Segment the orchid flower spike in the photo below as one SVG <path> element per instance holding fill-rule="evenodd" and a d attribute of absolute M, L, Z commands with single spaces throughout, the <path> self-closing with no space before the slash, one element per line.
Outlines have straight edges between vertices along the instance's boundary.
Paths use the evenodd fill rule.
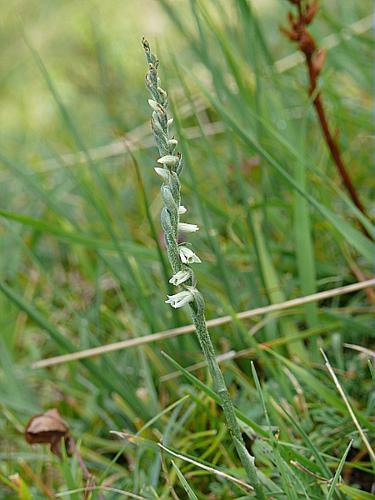
<path fill-rule="evenodd" d="M 197 335 L 205 357 L 214 387 L 218 394 L 221 406 L 225 409 L 224 414 L 229 432 L 244 468 L 247 472 L 248 480 L 253 486 L 256 498 L 260 500 L 266 500 L 266 496 L 263 491 L 262 481 L 259 479 L 254 457 L 247 451 L 226 384 L 218 363 L 207 327 L 204 312 L 204 299 L 195 286 L 196 282 L 193 271 L 188 264 L 201 263 L 200 259 L 191 249 L 188 243 L 179 244 L 179 231 L 194 232 L 198 230 L 198 225 L 179 222 L 179 217 L 186 212 L 186 208 L 180 204 L 181 196 L 180 175 L 183 169 L 183 155 L 176 151 L 177 141 L 169 131 L 174 119 L 168 117 L 168 100 L 166 92 L 160 88 L 160 81 L 157 74 L 158 64 L 156 56 L 152 54 L 148 42 L 143 38 L 143 43 L 149 70 L 146 77 L 146 84 L 152 97 L 148 102 L 152 110 L 151 122 L 153 134 L 159 153 L 158 164 L 154 171 L 163 179 L 162 194 L 163 208 L 161 214 L 161 222 L 164 234 L 169 258 L 174 274 L 168 281 L 174 285 L 182 285 L 181 292 L 168 296 L 165 302 L 175 308 L 180 308 L 187 304 L 190 305 L 191 313 Z M 300 4 L 302 0 L 289 0 Z"/>

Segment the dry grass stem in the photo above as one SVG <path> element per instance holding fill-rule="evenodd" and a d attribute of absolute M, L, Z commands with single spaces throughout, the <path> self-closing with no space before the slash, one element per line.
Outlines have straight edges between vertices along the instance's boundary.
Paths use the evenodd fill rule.
<path fill-rule="evenodd" d="M 193 332 L 195 327 L 191 324 L 188 325 L 126 340 L 76 352 L 44 359 L 36 362 L 32 364 L 32 368 L 37 369 L 96 356 L 115 351 L 164 340 Z M 207 327 L 212 328 L 228 323 L 236 319 L 246 319 L 270 313 L 303 305 L 308 303 L 317 302 L 329 298 L 358 291 L 375 285 L 375 278 L 368 280 L 337 288 L 293 299 L 280 303 L 248 310 L 239 313 L 233 317 L 228 315 L 209 320 L 207 320 Z"/>

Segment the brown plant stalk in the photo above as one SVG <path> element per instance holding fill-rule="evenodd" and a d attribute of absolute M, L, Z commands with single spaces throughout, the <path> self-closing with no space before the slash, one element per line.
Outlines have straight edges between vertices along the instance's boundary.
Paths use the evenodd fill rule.
<path fill-rule="evenodd" d="M 309 87 L 308 91 L 313 103 L 322 131 L 324 138 L 343 183 L 353 202 L 358 209 L 366 216 L 366 213 L 357 191 L 352 181 L 347 168 L 343 162 L 339 146 L 329 127 L 327 116 L 323 103 L 322 97 L 318 87 L 318 82 L 319 76 L 325 61 L 325 51 L 319 48 L 307 27 L 311 24 L 318 11 L 319 7 L 318 1 L 300 0 L 289 0 L 290 3 L 296 6 L 297 14 L 289 12 L 288 17 L 289 25 L 288 29 L 281 28 L 281 31 L 291 40 L 297 43 L 300 50 L 304 55 L 308 71 L 309 81 Z M 362 230 L 366 236 L 371 237 L 365 227 L 361 224 Z"/>

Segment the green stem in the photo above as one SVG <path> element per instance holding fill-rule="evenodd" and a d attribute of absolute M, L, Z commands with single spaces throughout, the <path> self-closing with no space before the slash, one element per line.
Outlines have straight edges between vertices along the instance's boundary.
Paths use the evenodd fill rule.
<path fill-rule="evenodd" d="M 247 451 L 241 432 L 240 427 L 235 414 L 234 407 L 227 388 L 224 378 L 217 361 L 212 341 L 207 328 L 204 310 L 204 300 L 201 294 L 196 294 L 196 301 L 191 305 L 192 317 L 199 342 L 208 366 L 209 372 L 212 378 L 215 392 L 218 394 L 225 417 L 228 430 L 236 449 L 237 453 L 250 481 L 257 495 L 257 498 L 261 500 L 266 498 L 261 484 L 259 480 L 255 464 L 255 458 Z"/>

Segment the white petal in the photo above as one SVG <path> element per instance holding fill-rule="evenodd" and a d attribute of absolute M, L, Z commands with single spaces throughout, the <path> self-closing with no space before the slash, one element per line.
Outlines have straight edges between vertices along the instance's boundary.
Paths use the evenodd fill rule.
<path fill-rule="evenodd" d="M 164 302 L 173 306 L 171 307 L 177 308 L 181 307 L 190 302 L 194 300 L 193 292 L 186 290 L 183 291 L 178 293 L 171 296 L 168 296 L 168 300 Z"/>
<path fill-rule="evenodd" d="M 193 253 L 189 248 L 184 246 L 180 246 L 179 248 L 179 252 L 181 260 L 184 263 L 188 263 L 189 261 L 189 259 Z"/>
<path fill-rule="evenodd" d="M 154 100 L 150 99 L 149 98 L 148 103 L 150 106 L 154 111 L 158 111 L 158 103 Z"/>
<path fill-rule="evenodd" d="M 178 225 L 178 229 L 183 232 L 195 232 L 199 230 L 199 227 L 195 224 L 183 223 L 179 223 Z"/>
<path fill-rule="evenodd" d="M 186 213 L 187 211 L 187 209 L 183 206 L 179 206 L 178 213 L 180 215 L 182 215 Z"/>
<path fill-rule="evenodd" d="M 184 253 L 180 252 L 180 257 L 182 262 L 186 264 L 189 263 L 188 259 L 185 255 Z"/>
<path fill-rule="evenodd" d="M 185 282 L 190 276 L 190 272 L 185 270 L 180 270 L 182 271 L 179 271 L 175 274 L 172 277 L 168 282 L 174 285 L 177 286 Z"/>
<path fill-rule="evenodd" d="M 193 255 L 190 260 L 190 263 L 201 263 L 201 261 L 199 257 L 194 253 L 193 254 Z"/>
<path fill-rule="evenodd" d="M 155 167 L 154 169 L 157 174 L 161 177 L 166 180 L 168 180 L 169 176 L 168 170 L 159 167 Z"/>
<path fill-rule="evenodd" d="M 157 160 L 159 164 L 160 163 L 166 165 L 176 165 L 179 160 L 180 159 L 176 156 L 172 155 L 165 155 Z"/>
<path fill-rule="evenodd" d="M 192 263 L 196 262 L 197 263 L 201 263 L 201 261 L 199 258 L 192 250 L 185 246 L 180 246 L 179 248 L 179 252 L 181 260 L 184 263 Z"/>
<path fill-rule="evenodd" d="M 184 290 L 182 291 L 177 293 L 170 296 L 168 294 L 168 301 L 166 302 L 170 303 L 176 301 L 178 301 L 185 297 L 185 296 L 190 294 L 190 292 L 186 290 Z"/>
<path fill-rule="evenodd" d="M 172 119 L 174 118 L 169 118 L 171 119 L 168 119 L 167 123 L 168 127 L 172 125 L 174 120 Z"/>

